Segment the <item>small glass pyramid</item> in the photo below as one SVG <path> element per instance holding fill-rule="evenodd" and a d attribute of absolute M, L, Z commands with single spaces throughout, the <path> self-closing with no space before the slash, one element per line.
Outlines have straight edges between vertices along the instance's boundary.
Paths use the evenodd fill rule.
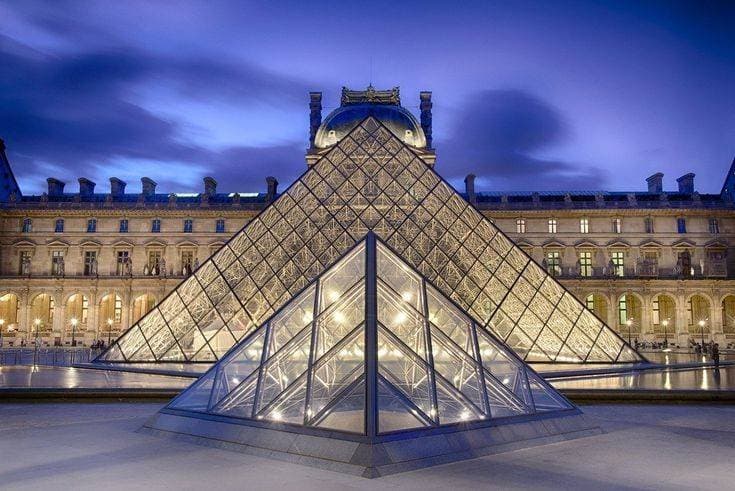
<path fill-rule="evenodd" d="M 237 346 L 188 389 L 171 402 L 167 408 L 272 423 L 282 423 L 366 435 L 373 435 L 569 409 L 573 407 L 488 331 L 475 323 L 470 317 L 371 233 Z"/>

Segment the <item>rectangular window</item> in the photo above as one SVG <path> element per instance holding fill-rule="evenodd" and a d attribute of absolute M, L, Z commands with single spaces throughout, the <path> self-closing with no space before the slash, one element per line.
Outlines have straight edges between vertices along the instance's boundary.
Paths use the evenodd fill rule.
<path fill-rule="evenodd" d="M 614 218 L 612 221 L 612 232 L 616 234 L 621 234 L 622 232 L 622 219 L 620 218 Z"/>
<path fill-rule="evenodd" d="M 624 251 L 613 251 L 611 254 L 611 260 L 613 267 L 613 274 L 616 276 L 623 277 L 625 273 L 624 266 Z"/>
<path fill-rule="evenodd" d="M 97 226 L 97 220 L 95 219 L 88 219 L 87 226 L 87 231 L 88 233 L 92 233 L 96 232 Z"/>
<path fill-rule="evenodd" d="M 548 219 L 548 233 L 552 234 L 556 234 L 557 232 L 557 219 L 553 218 Z"/>
<path fill-rule="evenodd" d="M 64 231 L 64 219 L 57 219 L 55 222 L 55 227 L 54 229 L 55 233 L 63 233 Z"/>
<path fill-rule="evenodd" d="M 646 217 L 644 220 L 645 229 L 645 233 L 651 234 L 654 233 L 654 222 L 652 217 Z"/>
<path fill-rule="evenodd" d="M 546 255 L 547 265 L 547 272 L 553 276 L 558 276 L 562 273 L 561 266 L 561 259 L 559 251 L 547 251 Z"/>
<path fill-rule="evenodd" d="M 586 277 L 590 277 L 593 273 L 592 260 L 592 252 L 584 251 L 579 253 L 579 272 L 580 276 Z"/>
<path fill-rule="evenodd" d="M 30 218 L 24 218 L 22 224 L 22 232 L 24 233 L 28 233 L 32 232 L 32 219 Z"/>
<path fill-rule="evenodd" d="M 659 298 L 657 297 L 653 299 L 652 304 L 652 322 L 655 326 L 660 324 L 660 313 Z"/>
<path fill-rule="evenodd" d="M 119 232 L 122 233 L 127 233 L 128 231 L 128 220 L 126 219 L 121 219 L 119 223 Z"/>
<path fill-rule="evenodd" d="M 718 234 L 720 233 L 719 222 L 717 218 L 710 218 L 709 221 L 709 233 L 712 234 Z"/>
<path fill-rule="evenodd" d="M 194 260 L 194 251 L 189 250 L 181 251 L 181 267 L 183 275 L 187 275 L 191 273 L 193 268 Z"/>
<path fill-rule="evenodd" d="M 129 258 L 129 251 L 124 250 L 122 251 L 117 251 L 116 258 L 116 276 L 123 276 L 126 272 L 126 264 Z"/>
<path fill-rule="evenodd" d="M 589 233 L 589 219 L 587 218 L 581 218 L 580 221 L 580 233 L 585 234 Z"/>
<path fill-rule="evenodd" d="M 81 317 L 80 322 L 83 324 L 87 324 L 88 316 L 89 302 L 87 297 L 83 295 L 82 298 L 82 302 Z"/>
<path fill-rule="evenodd" d="M 96 267 L 97 251 L 85 251 L 84 256 L 84 275 L 88 276 L 92 275 L 96 273 Z"/>
<path fill-rule="evenodd" d="M 223 219 L 218 219 L 216 222 L 216 233 L 224 233 L 225 231 L 225 220 Z"/>
<path fill-rule="evenodd" d="M 21 251 L 19 255 L 19 274 L 26 275 L 30 273 L 30 269 L 31 259 L 32 256 L 31 251 Z"/>
<path fill-rule="evenodd" d="M 682 234 L 686 233 L 686 223 L 685 218 L 677 218 L 677 233 Z"/>
<path fill-rule="evenodd" d="M 51 271 L 52 275 L 57 276 L 61 275 L 64 271 L 63 262 L 64 262 L 63 255 L 63 251 L 56 250 L 58 251 L 52 251 L 52 260 Z"/>
<path fill-rule="evenodd" d="M 627 308 L 627 294 L 620 297 L 618 306 L 619 318 L 619 323 L 621 326 L 626 324 L 628 319 Z"/>
<path fill-rule="evenodd" d="M 519 217 L 516 221 L 516 231 L 518 234 L 522 234 L 526 233 L 526 223 L 525 219 Z"/>
<path fill-rule="evenodd" d="M 153 219 L 151 223 L 151 232 L 154 233 L 160 233 L 161 229 L 161 220 L 159 219 Z"/>
<path fill-rule="evenodd" d="M 184 220 L 183 229 L 184 233 L 192 233 L 193 229 L 193 220 L 191 219 L 186 219 Z"/>
<path fill-rule="evenodd" d="M 115 294 L 114 311 L 114 321 L 115 323 L 119 323 L 121 322 L 122 314 L 122 300 L 120 296 L 116 295 Z"/>
<path fill-rule="evenodd" d="M 585 298 L 585 305 L 588 310 L 594 313 L 594 296 L 595 295 L 591 294 Z"/>
<path fill-rule="evenodd" d="M 160 263 L 162 256 L 162 251 L 158 250 L 153 250 L 148 252 L 148 274 L 153 275 L 158 275 L 160 272 Z"/>

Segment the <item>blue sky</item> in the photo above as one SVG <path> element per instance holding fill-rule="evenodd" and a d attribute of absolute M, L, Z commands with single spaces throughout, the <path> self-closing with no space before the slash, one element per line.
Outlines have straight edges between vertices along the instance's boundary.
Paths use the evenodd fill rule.
<path fill-rule="evenodd" d="M 419 89 L 434 91 L 434 141 L 438 156 L 436 169 L 458 187 L 468 172 L 478 175 L 478 190 L 644 190 L 646 176 L 662 170 L 666 189 L 676 189 L 676 177 L 694 171 L 700 192 L 718 192 L 735 152 L 735 4 L 728 2 L 465 1 L 461 2 L 241 2 L 208 1 L 42 2 L 0 0 L 0 132 L 24 193 L 42 192 L 47 176 L 61 177 L 74 192 L 77 176 L 92 178 L 104 192 L 112 175 L 129 181 L 128 191 L 137 192 L 141 175 L 157 180 L 160 192 L 200 191 L 202 176 L 214 175 L 221 191 L 256 191 L 265 189 L 265 175 L 274 175 L 285 185 L 306 169 L 303 157 L 308 137 L 308 90 L 324 91 L 325 113 L 337 106 L 340 87 L 401 87 L 402 103 L 417 113 Z"/>

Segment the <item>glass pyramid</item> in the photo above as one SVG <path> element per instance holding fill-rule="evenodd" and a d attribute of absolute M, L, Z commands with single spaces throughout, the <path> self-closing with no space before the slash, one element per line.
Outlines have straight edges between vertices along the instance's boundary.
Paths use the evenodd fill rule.
<path fill-rule="evenodd" d="M 167 408 L 273 423 L 283 423 L 367 435 L 377 435 L 393 432 L 569 409 L 573 407 L 491 334 L 474 321 L 371 233 L 362 241 L 239 344 L 186 391 L 171 402 Z"/>
<path fill-rule="evenodd" d="M 289 189 L 258 215 L 176 289 L 98 357 L 98 361 L 132 362 L 153 361 L 211 362 L 219 359 L 238 341 L 245 338 L 371 230 L 435 285 L 437 292 L 459 305 L 472 319 L 509 345 L 521 358 L 532 362 L 603 363 L 645 361 L 642 357 L 506 237 L 420 159 L 415 150 L 402 142 L 375 118 L 369 116 L 326 152 Z"/>

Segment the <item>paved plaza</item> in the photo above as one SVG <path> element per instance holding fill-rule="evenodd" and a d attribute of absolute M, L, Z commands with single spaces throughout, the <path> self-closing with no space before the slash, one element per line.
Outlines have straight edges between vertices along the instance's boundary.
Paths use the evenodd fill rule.
<path fill-rule="evenodd" d="M 612 489 L 728 489 L 732 485 L 735 457 L 735 407 L 711 405 L 608 405 L 582 406 L 585 413 L 601 425 L 606 433 L 598 436 L 522 450 L 370 480 L 299 465 L 137 433 L 138 428 L 162 406 L 156 403 L 100 404 L 82 403 L 4 404 L 0 435 L 0 489 L 44 489 L 57 488 L 94 489 L 232 489 L 326 490 L 337 489 Z"/>

